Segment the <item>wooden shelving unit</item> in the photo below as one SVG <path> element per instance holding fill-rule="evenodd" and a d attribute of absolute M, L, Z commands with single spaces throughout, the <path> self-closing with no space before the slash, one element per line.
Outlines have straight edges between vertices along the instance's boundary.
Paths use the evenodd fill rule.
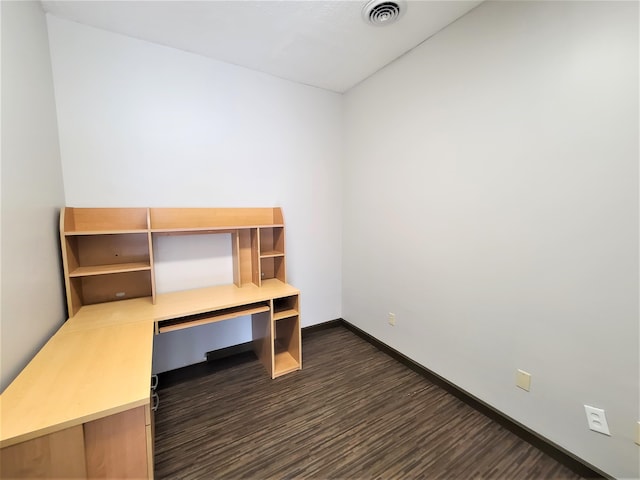
<path fill-rule="evenodd" d="M 60 218 L 60 228 L 63 263 L 69 316 L 75 315 L 82 305 L 149 296 L 154 297 L 153 269 L 148 217 L 148 208 L 63 208 Z"/>
<path fill-rule="evenodd" d="M 163 333 L 252 314 L 256 352 L 273 378 L 301 368 L 300 322 L 297 294 L 279 298 L 280 286 L 286 286 L 285 228 L 281 208 L 62 208 L 60 220 L 62 251 L 69 317 L 75 316 L 83 306 L 147 296 L 158 312 L 164 312 L 162 305 L 177 301 L 179 306 L 171 310 L 169 314 L 162 313 L 155 323 L 156 333 Z M 212 233 L 230 234 L 232 243 L 234 289 L 259 288 L 253 295 L 237 304 L 224 305 L 208 300 L 206 295 L 200 299 L 198 292 L 191 292 L 157 295 L 155 289 L 153 237 L 160 235 L 195 235 Z M 201 302 L 205 305 L 195 313 L 190 306 Z M 264 291 L 274 291 L 272 295 L 264 297 Z M 224 293 L 233 299 L 234 290 Z"/>
<path fill-rule="evenodd" d="M 263 227 L 258 229 L 259 247 L 260 282 L 274 278 L 286 283 L 286 273 L 284 235 L 284 226 L 273 226 L 271 227 Z"/>

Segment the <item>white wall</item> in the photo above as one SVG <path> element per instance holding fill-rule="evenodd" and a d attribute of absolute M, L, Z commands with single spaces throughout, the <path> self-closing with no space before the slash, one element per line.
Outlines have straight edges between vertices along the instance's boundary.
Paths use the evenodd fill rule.
<path fill-rule="evenodd" d="M 302 325 L 306 326 L 341 317 L 341 145 L 342 117 L 341 96 L 170 48 L 111 33 L 48 16 L 66 200 L 68 206 L 208 206 L 213 207 L 282 206 L 287 230 L 287 281 L 301 290 Z M 245 323 L 233 321 L 157 337 L 153 369 L 162 371 L 203 360 L 206 351 L 250 340 L 245 318 Z"/>
<path fill-rule="evenodd" d="M 638 230 L 638 2 L 487 2 L 346 94 L 343 235 L 343 314 L 344 318 L 484 401 L 609 474 L 620 478 L 638 478 L 640 454 L 633 434 L 639 417 Z M 582 404 L 605 408 L 612 436 L 589 432 Z M 530 394 L 513 386 L 518 367 L 533 374 Z M 387 312 L 396 313 L 397 326 L 387 325 Z"/>
<path fill-rule="evenodd" d="M 1 318 L 0 392 L 7 386 L 65 319 L 64 296 L 59 257 L 58 210 L 64 203 L 64 198 L 50 59 L 45 15 L 39 2 L 14 2 L 2 1 L 1 5 L 2 23 L 2 108 L 2 142 L 1 241 L 2 259 Z"/>

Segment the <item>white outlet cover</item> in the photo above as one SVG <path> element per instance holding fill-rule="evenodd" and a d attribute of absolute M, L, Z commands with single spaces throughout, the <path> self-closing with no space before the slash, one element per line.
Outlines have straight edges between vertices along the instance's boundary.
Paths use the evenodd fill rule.
<path fill-rule="evenodd" d="M 518 369 L 516 373 L 516 386 L 526 391 L 530 391 L 531 383 L 531 374 L 525 371 Z"/>
<path fill-rule="evenodd" d="M 591 430 L 610 436 L 609 428 L 606 420 L 605 411 L 599 408 L 586 405 L 584 405 L 585 410 L 588 422 L 588 425 Z"/>

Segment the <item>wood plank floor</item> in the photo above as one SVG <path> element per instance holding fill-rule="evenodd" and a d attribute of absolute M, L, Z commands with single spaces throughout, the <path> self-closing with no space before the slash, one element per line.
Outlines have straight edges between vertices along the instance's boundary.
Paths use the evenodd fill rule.
<path fill-rule="evenodd" d="M 371 478 L 390 479 L 407 478 L 576 479 L 581 477 L 423 377 L 398 362 L 343 327 L 339 326 L 306 335 L 303 344 L 303 370 L 274 380 L 268 378 L 261 364 L 250 353 L 214 363 L 206 375 L 159 387 L 161 402 L 156 417 L 155 465 L 157 478 L 231 479 L 240 478 Z"/>

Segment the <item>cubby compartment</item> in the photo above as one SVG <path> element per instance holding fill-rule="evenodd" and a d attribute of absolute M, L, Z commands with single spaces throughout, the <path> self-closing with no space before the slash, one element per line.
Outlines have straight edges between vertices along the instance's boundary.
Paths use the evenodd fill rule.
<path fill-rule="evenodd" d="M 70 277 L 97 275 L 146 270 L 151 270 L 149 243 L 147 233 L 132 233 L 128 234 L 78 235 L 65 238 L 68 267 Z"/>
<path fill-rule="evenodd" d="M 270 228 L 260 228 L 260 256 L 265 257 L 284 256 L 285 249 L 284 240 L 284 227 L 274 227 Z"/>
<path fill-rule="evenodd" d="M 273 347 L 274 363 L 273 378 L 301 368 L 301 343 L 300 332 L 299 299 L 299 295 L 292 295 L 273 299 L 273 311 L 272 315 L 273 323 Z"/>
<path fill-rule="evenodd" d="M 286 284 L 286 275 L 285 256 L 279 256 L 277 257 L 266 257 L 260 258 L 261 274 L 261 280 L 276 279 Z"/>
<path fill-rule="evenodd" d="M 90 276 L 75 277 L 69 279 L 71 290 L 72 302 L 71 308 L 79 309 L 79 306 L 100 303 L 122 300 L 133 298 L 152 296 L 151 277 L 151 271 L 134 271 L 129 272 Z"/>
<path fill-rule="evenodd" d="M 279 320 L 290 317 L 295 316 L 299 314 L 298 295 L 285 297 L 273 299 L 273 320 Z"/>
<path fill-rule="evenodd" d="M 292 372 L 301 368 L 301 340 L 300 333 L 299 316 L 295 315 L 274 322 L 274 365 L 273 378 Z"/>

